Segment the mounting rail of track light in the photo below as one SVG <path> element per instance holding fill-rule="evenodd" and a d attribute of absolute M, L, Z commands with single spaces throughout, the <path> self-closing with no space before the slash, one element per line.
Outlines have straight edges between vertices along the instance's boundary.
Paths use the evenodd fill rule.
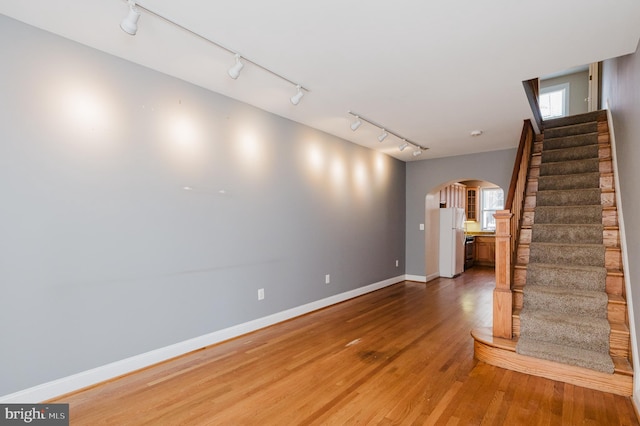
<path fill-rule="evenodd" d="M 402 151 L 410 145 L 415 148 L 412 156 L 418 156 L 424 151 L 428 150 L 430 148 L 425 147 L 402 136 L 386 127 L 379 124 L 353 111 L 348 111 L 349 114 L 355 117 L 355 121 L 351 124 L 351 128 L 354 132 L 360 127 L 363 121 L 371 125 L 380 129 L 382 133 L 378 138 L 381 143 L 388 135 L 392 135 L 401 140 L 402 142 L 399 146 L 400 151 Z"/>
<path fill-rule="evenodd" d="M 234 50 L 193 31 L 180 24 L 175 22 L 159 13 L 154 11 L 134 0 L 127 0 L 129 7 L 129 13 L 122 21 L 120 25 L 123 31 L 131 35 L 135 35 L 138 28 L 138 21 L 141 15 L 139 10 L 142 10 L 167 22 L 192 35 L 234 55 L 235 63 L 228 71 L 230 78 L 237 79 L 245 63 L 248 63 L 294 86 L 296 92 L 290 99 L 293 105 L 298 105 L 305 92 L 310 92 L 310 90 L 301 85 L 278 73 L 247 58 Z"/>

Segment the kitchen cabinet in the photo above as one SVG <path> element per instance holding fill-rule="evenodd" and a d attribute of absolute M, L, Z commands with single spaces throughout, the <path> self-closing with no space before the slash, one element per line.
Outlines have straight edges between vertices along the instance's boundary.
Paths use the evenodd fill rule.
<path fill-rule="evenodd" d="M 444 188 L 440 192 L 440 207 L 454 207 L 465 208 L 466 196 L 466 186 L 459 183 L 455 183 Z"/>
<path fill-rule="evenodd" d="M 466 219 L 468 221 L 478 221 L 479 215 L 479 187 L 466 187 L 466 201 L 465 205 Z"/>
<path fill-rule="evenodd" d="M 495 236 L 475 236 L 475 265 L 495 267 Z"/>

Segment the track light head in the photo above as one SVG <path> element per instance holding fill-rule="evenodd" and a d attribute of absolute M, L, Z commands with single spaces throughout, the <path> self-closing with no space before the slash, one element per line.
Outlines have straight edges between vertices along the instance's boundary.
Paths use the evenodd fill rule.
<path fill-rule="evenodd" d="M 140 17 L 140 13 L 136 7 L 136 2 L 131 0 L 127 3 L 129 3 L 129 12 L 127 16 L 121 21 L 120 26 L 122 30 L 131 35 L 136 35 L 138 27 L 137 23 Z"/>
<path fill-rule="evenodd" d="M 238 78 L 242 69 L 243 69 L 244 65 L 240 60 L 241 59 L 241 55 L 236 53 L 235 58 L 235 63 L 228 71 L 229 76 L 234 79 Z"/>
<path fill-rule="evenodd" d="M 352 130 L 352 131 L 356 131 L 362 124 L 362 122 L 357 115 L 356 117 L 355 115 L 356 119 L 350 126 Z"/>
<path fill-rule="evenodd" d="M 382 129 L 382 132 L 378 137 L 379 142 L 383 142 L 388 136 L 388 133 L 384 130 L 386 129 Z"/>
<path fill-rule="evenodd" d="M 412 155 L 415 157 L 416 157 L 422 154 L 422 150 L 419 148 L 415 148 L 417 149 L 413 151 Z"/>
<path fill-rule="evenodd" d="M 304 95 L 303 91 L 301 90 L 301 86 L 299 85 L 296 86 L 297 92 L 297 93 L 290 98 L 291 103 L 294 105 L 298 105 L 300 101 Z"/>
<path fill-rule="evenodd" d="M 403 139 L 403 143 L 399 145 L 399 150 L 402 151 L 407 148 L 409 144 L 405 141 Z"/>

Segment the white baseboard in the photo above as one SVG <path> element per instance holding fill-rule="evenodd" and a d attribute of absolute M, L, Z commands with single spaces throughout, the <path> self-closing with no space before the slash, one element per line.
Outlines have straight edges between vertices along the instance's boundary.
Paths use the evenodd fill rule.
<path fill-rule="evenodd" d="M 419 282 L 427 282 L 427 278 L 426 276 L 410 275 L 405 275 L 405 280 Z"/>
<path fill-rule="evenodd" d="M 208 346 L 246 334 L 308 313 L 397 283 L 408 279 L 405 274 L 397 277 L 392 278 L 336 295 L 241 324 L 131 357 L 89 370 L 0 397 L 0 403 L 36 403 L 47 400 L 97 384 L 193 351 Z"/>

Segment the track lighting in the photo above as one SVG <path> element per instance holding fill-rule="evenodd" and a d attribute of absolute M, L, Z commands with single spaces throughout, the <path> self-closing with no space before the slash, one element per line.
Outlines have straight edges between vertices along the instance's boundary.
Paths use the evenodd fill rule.
<path fill-rule="evenodd" d="M 381 133 L 378 137 L 379 142 L 383 142 L 389 135 L 391 135 L 401 140 L 402 142 L 398 147 L 401 152 L 411 145 L 416 149 L 413 153 L 414 156 L 422 155 L 422 151 L 428 150 L 428 148 L 405 138 L 397 133 L 390 130 L 385 126 L 379 124 L 352 111 L 348 111 L 349 114 L 353 116 L 356 120 L 349 125 L 353 131 L 357 130 L 362 124 L 363 121 L 380 129 Z"/>
<path fill-rule="evenodd" d="M 243 69 L 244 65 L 241 61 L 241 55 L 236 53 L 235 58 L 235 63 L 228 71 L 229 76 L 234 79 L 238 78 L 242 69 Z"/>
<path fill-rule="evenodd" d="M 194 36 L 227 52 L 235 55 L 235 63 L 228 71 L 229 76 L 234 79 L 238 78 L 245 64 L 248 63 L 255 67 L 260 69 L 296 87 L 297 91 L 290 99 L 294 105 L 298 105 L 305 93 L 311 90 L 290 79 L 239 54 L 234 50 L 227 47 L 192 30 L 145 6 L 137 4 L 135 0 L 127 0 L 129 7 L 129 12 L 125 19 L 122 20 L 120 24 L 122 30 L 131 35 L 135 35 L 138 29 L 137 24 L 142 11 L 154 16 L 169 24 L 171 24 L 188 34 Z"/>
<path fill-rule="evenodd" d="M 136 7 L 135 1 L 129 0 L 128 5 L 129 3 L 129 12 L 127 16 L 122 20 L 120 26 L 122 30 L 131 35 L 135 35 L 137 32 L 138 26 L 137 28 L 137 23 L 140 17 L 140 13 Z"/>
<path fill-rule="evenodd" d="M 291 103 L 294 105 L 298 105 L 304 94 L 301 89 L 302 89 L 300 85 L 296 85 L 297 93 L 290 98 Z"/>

